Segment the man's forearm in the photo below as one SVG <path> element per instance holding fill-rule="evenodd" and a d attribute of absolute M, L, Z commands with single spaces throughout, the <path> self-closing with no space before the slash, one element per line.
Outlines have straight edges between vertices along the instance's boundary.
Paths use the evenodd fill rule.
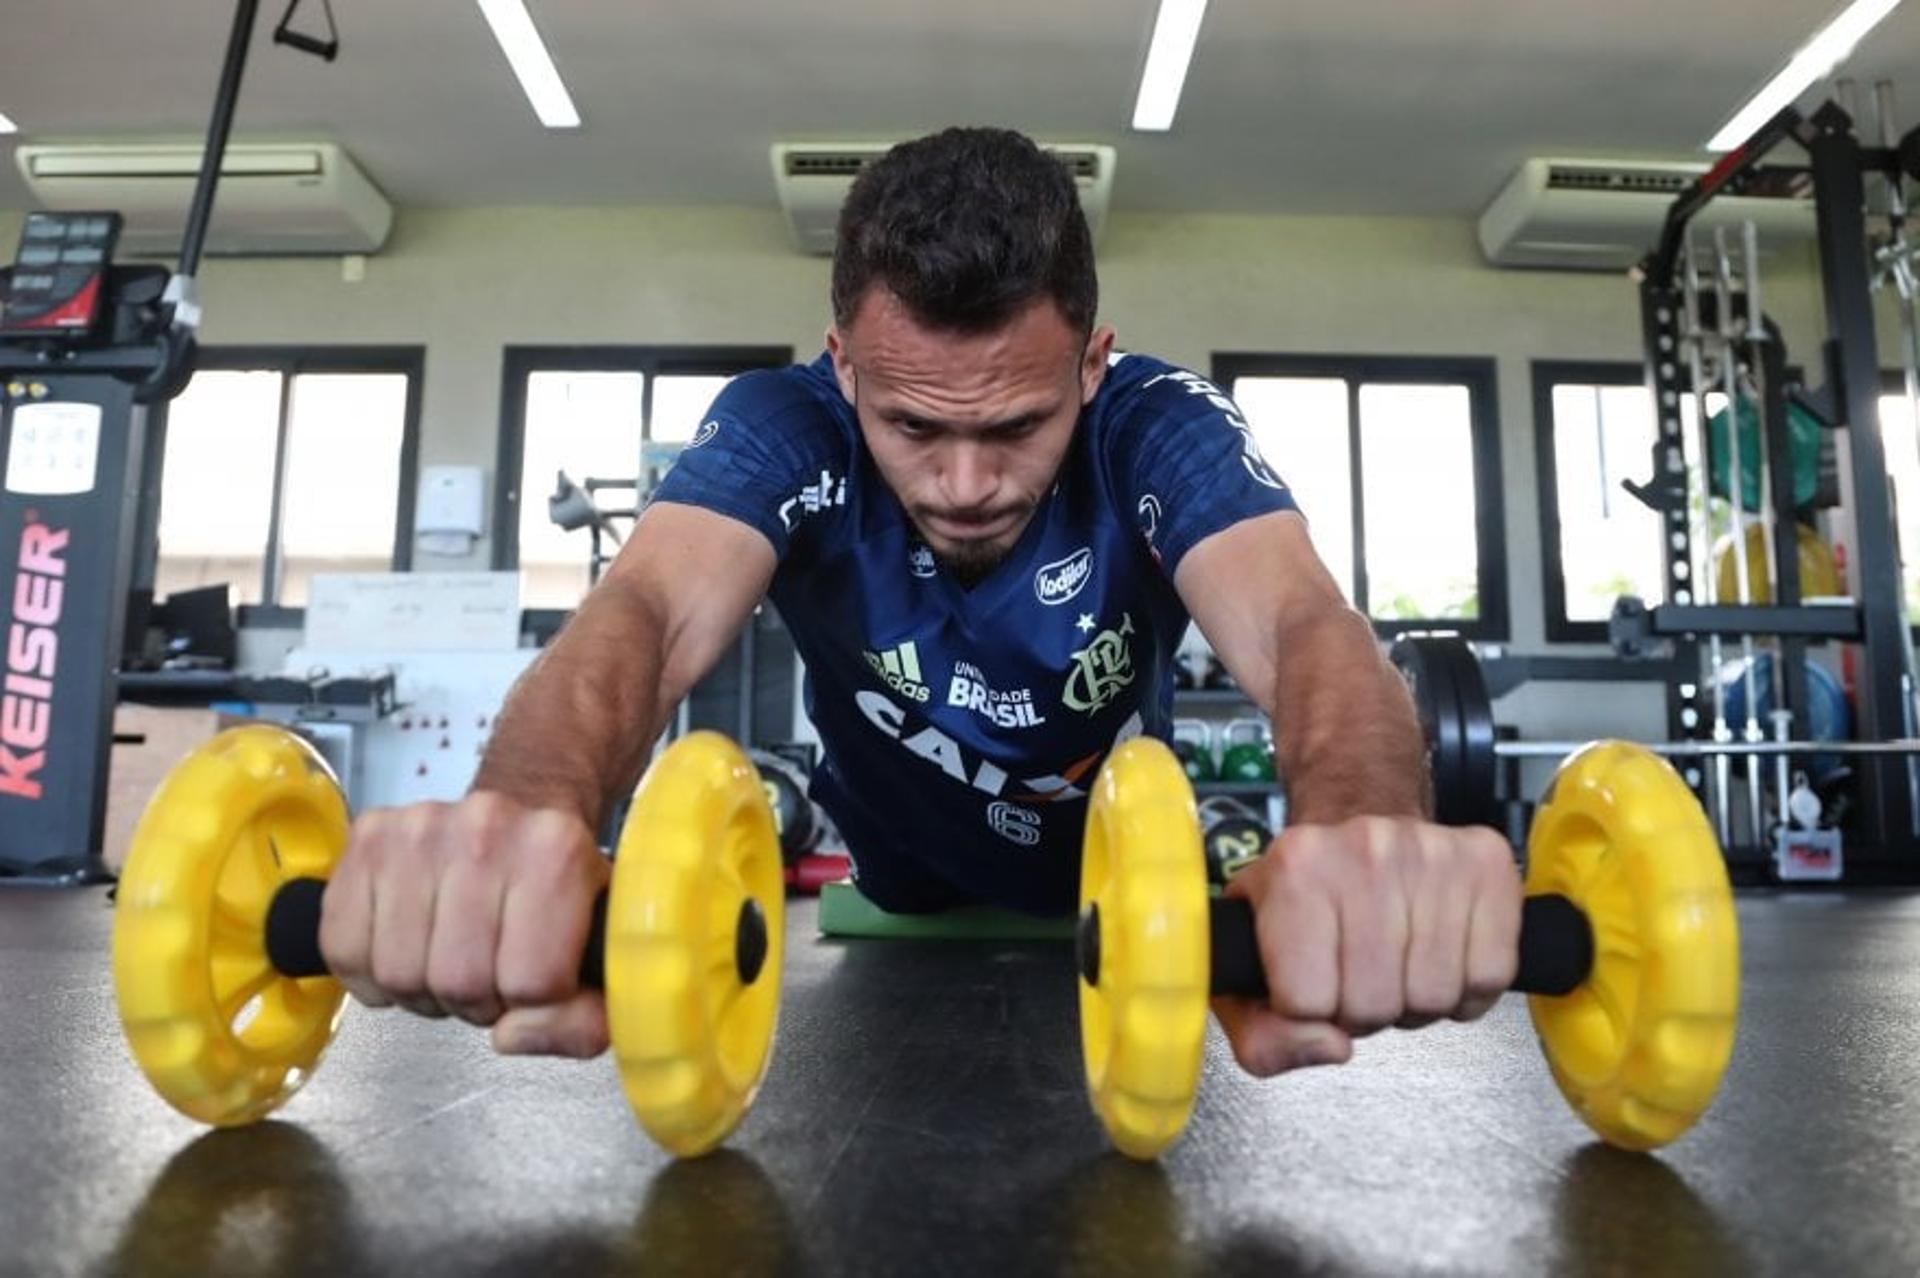
<path fill-rule="evenodd" d="M 526 805 L 576 811 L 591 828 L 599 828 L 613 797 L 633 785 L 646 761 L 647 752 L 664 728 L 661 683 L 666 640 L 660 620 L 633 592 L 604 585 L 590 594 L 579 612 L 520 679 L 507 698 L 472 788 L 498 792 Z"/>
<path fill-rule="evenodd" d="M 1350 609 L 1325 613 L 1286 629 L 1277 640 L 1273 713 L 1280 774 L 1286 779 L 1290 822 L 1335 824 L 1356 815 L 1425 816 L 1432 811 L 1427 752 L 1404 682 L 1380 653 L 1370 623 Z"/>

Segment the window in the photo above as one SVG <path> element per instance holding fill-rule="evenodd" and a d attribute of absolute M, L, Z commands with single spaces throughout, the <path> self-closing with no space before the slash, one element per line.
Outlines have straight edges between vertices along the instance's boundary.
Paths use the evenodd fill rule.
<path fill-rule="evenodd" d="M 1540 494 L 1546 633 L 1551 642 L 1606 642 L 1608 617 L 1618 596 L 1631 593 L 1652 604 L 1668 603 L 1660 516 L 1624 489 L 1623 481 L 1648 482 L 1657 423 L 1639 364 L 1540 361 L 1533 365 L 1538 490 Z M 1714 563 L 1718 548 L 1730 542 L 1731 503 L 1716 497 L 1706 529 L 1706 544 L 1694 547 L 1702 563 Z M 1682 393 L 1683 448 L 1690 473 L 1702 474 L 1692 423 L 1693 392 Z M 1709 418 L 1721 412 L 1727 402 L 1722 391 L 1708 391 L 1704 407 Z"/>
<path fill-rule="evenodd" d="M 248 350 L 203 348 L 190 383 L 167 407 L 153 437 L 160 450 L 155 595 L 226 582 L 236 604 L 302 607 L 315 573 L 402 570 L 410 565 L 407 540 L 416 460 L 423 352 L 419 349 Z"/>
<path fill-rule="evenodd" d="M 1622 480 L 1648 480 L 1657 423 L 1640 365 L 1627 363 L 1534 363 L 1533 368 L 1538 489 L 1540 495 L 1546 631 L 1549 641 L 1605 641 L 1607 619 L 1618 596 L 1632 593 L 1652 603 L 1665 602 L 1664 565 L 1660 515 L 1623 489 Z"/>
<path fill-rule="evenodd" d="M 520 570 L 523 609 L 554 615 L 575 608 L 590 586 L 590 532 L 562 530 L 548 518 L 548 501 L 562 472 L 577 485 L 593 480 L 633 481 L 670 463 L 673 446 L 689 441 L 713 399 L 733 376 L 753 368 L 782 366 L 792 361 L 790 348 L 557 348 L 513 347 L 505 355 L 495 549 L 495 568 Z M 634 490 L 614 488 L 601 491 L 596 503 L 605 509 L 632 509 Z M 611 555 L 616 549 L 609 540 L 602 549 Z M 624 536 L 627 522 L 615 525 Z"/>
<path fill-rule="evenodd" d="M 1352 604 L 1368 614 L 1383 633 L 1444 627 L 1478 639 L 1507 637 L 1498 433 L 1493 363 L 1485 359 L 1221 355 L 1214 358 L 1214 377 L 1240 405 L 1265 457 L 1286 480 L 1310 525 L 1315 546 Z"/>

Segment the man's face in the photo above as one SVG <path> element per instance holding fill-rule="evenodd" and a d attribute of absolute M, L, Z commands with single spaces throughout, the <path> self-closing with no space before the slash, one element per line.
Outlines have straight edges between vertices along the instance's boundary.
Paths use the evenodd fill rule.
<path fill-rule="evenodd" d="M 829 330 L 828 341 L 840 387 L 855 409 L 864 439 L 883 476 L 932 552 L 967 585 L 977 581 L 1010 552 L 1050 488 L 1072 439 L 1082 406 L 1092 399 L 1104 377 L 1114 331 L 1102 325 L 1084 345 L 1050 297 L 1036 300 L 996 330 L 978 335 L 924 328 L 884 286 L 870 288 L 849 326 Z"/>

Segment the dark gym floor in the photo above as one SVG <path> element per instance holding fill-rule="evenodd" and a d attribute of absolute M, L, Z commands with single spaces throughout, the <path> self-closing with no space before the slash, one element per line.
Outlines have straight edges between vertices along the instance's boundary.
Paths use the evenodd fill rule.
<path fill-rule="evenodd" d="M 472 1029 L 353 1007 L 314 1081 L 272 1123 L 212 1135 L 165 1107 L 136 1072 L 117 1028 L 106 957 L 110 918 L 104 891 L 0 891 L 0 1272 L 38 1275 L 429 1274 L 1285 1274 L 1298 1273 L 1913 1274 L 1920 1271 L 1920 896 L 1744 896 L 1740 905 L 1746 972 L 1741 1038 L 1719 1105 L 1661 1157 L 1622 1155 L 1595 1145 L 1553 1091 L 1519 999 L 1509 998 L 1484 1022 L 1369 1039 L 1352 1065 L 1260 1083 L 1241 1076 L 1215 1033 L 1193 1125 L 1157 1167 L 1110 1155 L 1083 1097 L 1071 969 L 1066 947 L 815 940 L 812 901 L 793 905 L 781 1029 L 767 1086 L 725 1153 L 676 1166 L 646 1141 L 626 1109 L 610 1062 L 500 1061 Z"/>

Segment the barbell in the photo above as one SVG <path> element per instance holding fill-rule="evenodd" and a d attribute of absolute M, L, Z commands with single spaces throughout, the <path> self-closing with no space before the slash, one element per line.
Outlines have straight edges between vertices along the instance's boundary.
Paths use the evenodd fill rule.
<path fill-rule="evenodd" d="M 1435 820 L 1444 825 L 1502 825 L 1496 786 L 1499 759 L 1566 758 L 1588 743 L 1577 741 L 1497 740 L 1490 697 L 1477 657 L 1458 636 L 1402 636 L 1390 648 L 1390 660 L 1408 682 L 1420 726 L 1428 746 L 1435 803 Z M 1645 751 L 1670 758 L 1759 757 L 1834 755 L 1865 756 L 1920 756 L 1920 739 L 1898 739 L 1885 741 L 1703 740 L 1636 742 Z"/>

